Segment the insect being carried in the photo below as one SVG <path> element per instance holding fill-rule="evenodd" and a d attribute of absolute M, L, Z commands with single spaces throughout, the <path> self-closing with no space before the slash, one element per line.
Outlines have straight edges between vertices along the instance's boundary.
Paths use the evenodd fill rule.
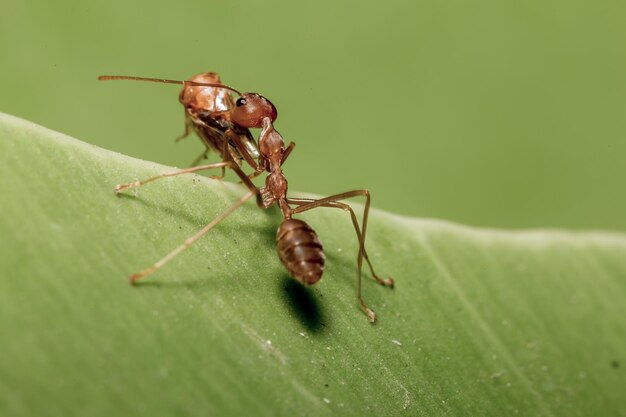
<path fill-rule="evenodd" d="M 195 162 L 206 156 L 207 150 L 212 149 L 221 156 L 221 162 L 169 172 L 144 180 L 115 186 L 115 193 L 162 178 L 209 169 L 222 169 L 222 178 L 225 168 L 233 169 L 249 191 L 235 203 L 181 245 L 150 267 L 130 276 L 131 283 L 153 273 L 178 254 L 186 249 L 252 197 L 256 197 L 257 205 L 264 209 L 278 204 L 284 218 L 278 229 L 276 237 L 278 256 L 289 273 L 303 284 L 312 285 L 320 280 L 324 271 L 325 255 L 317 234 L 307 223 L 292 216 L 319 207 L 337 208 L 349 213 L 359 243 L 356 292 L 360 307 L 373 324 L 376 320 L 376 314 L 364 303 L 361 292 L 362 260 L 367 262 L 373 279 L 382 285 L 393 287 L 393 278 L 380 278 L 375 272 L 365 247 L 365 241 L 370 204 L 370 193 L 364 189 L 351 191 L 319 199 L 287 197 L 287 180 L 282 170 L 283 164 L 295 146 L 293 142 L 286 148 L 283 138 L 272 126 L 277 117 L 277 110 L 271 102 L 257 93 L 241 93 L 233 88 L 222 84 L 217 74 L 208 72 L 198 75 L 187 81 L 125 76 L 99 76 L 98 80 L 135 80 L 179 84 L 184 86 L 179 98 L 185 109 L 185 132 L 181 138 L 188 135 L 190 127 L 194 129 L 206 147 L 205 151 Z M 350 205 L 341 201 L 362 195 L 366 199 L 361 228 L 356 215 Z M 267 172 L 264 187 L 259 188 L 250 180 L 263 172 Z M 249 128 L 261 128 L 257 147 Z M 242 166 L 245 161 L 254 171 L 248 175 L 244 172 Z M 238 94 L 239 98 L 234 102 L 230 92 Z"/>

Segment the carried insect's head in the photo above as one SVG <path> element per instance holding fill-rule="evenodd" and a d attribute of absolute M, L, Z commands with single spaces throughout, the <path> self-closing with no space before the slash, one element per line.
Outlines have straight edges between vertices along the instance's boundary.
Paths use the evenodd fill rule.
<path fill-rule="evenodd" d="M 247 128 L 258 128 L 262 127 L 263 121 L 264 118 L 269 117 L 273 123 L 277 117 L 277 110 L 271 102 L 259 94 L 253 93 L 245 93 L 236 100 L 236 107 L 232 110 L 231 117 L 232 121 L 238 125 Z"/>

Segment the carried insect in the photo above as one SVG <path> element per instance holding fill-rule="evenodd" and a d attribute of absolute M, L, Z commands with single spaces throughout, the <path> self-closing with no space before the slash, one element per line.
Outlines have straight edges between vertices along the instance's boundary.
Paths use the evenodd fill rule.
<path fill-rule="evenodd" d="M 357 273 L 356 294 L 360 307 L 373 324 L 376 320 L 376 313 L 366 305 L 361 295 L 361 283 L 363 258 L 367 262 L 373 279 L 381 285 L 394 287 L 393 278 L 380 278 L 375 272 L 365 247 L 365 241 L 370 204 L 370 193 L 365 189 L 350 191 L 319 199 L 295 198 L 287 196 L 288 184 L 281 167 L 295 146 L 292 141 L 286 148 L 283 138 L 273 125 L 277 117 L 277 110 L 269 100 L 256 93 L 241 93 L 233 88 L 223 84 L 216 73 L 206 72 L 184 81 L 128 76 L 99 76 L 98 80 L 132 80 L 179 84 L 183 86 L 179 99 L 185 110 L 185 132 L 178 140 L 188 135 L 191 127 L 197 133 L 206 148 L 194 164 L 207 157 L 208 149 L 215 151 L 221 158 L 221 162 L 198 166 L 169 172 L 140 181 L 115 186 L 116 193 L 166 177 L 212 169 L 222 169 L 222 179 L 226 168 L 233 170 L 248 189 L 247 193 L 203 228 L 156 263 L 140 272 L 130 276 L 131 284 L 154 272 L 194 243 L 248 200 L 255 196 L 258 207 L 266 209 L 278 204 L 284 218 L 276 234 L 278 256 L 290 275 L 305 285 L 312 285 L 320 280 L 324 271 L 325 255 L 317 234 L 307 223 L 292 216 L 320 207 L 336 208 L 348 212 L 354 227 L 359 245 L 357 261 Z M 344 200 L 360 196 L 366 197 L 361 228 L 354 210 Z M 258 188 L 251 180 L 263 172 L 267 173 L 264 187 Z M 250 128 L 261 128 L 257 145 L 250 132 Z M 244 161 L 253 171 L 247 175 L 243 169 Z M 239 97 L 234 101 L 230 92 L 236 93 Z"/>

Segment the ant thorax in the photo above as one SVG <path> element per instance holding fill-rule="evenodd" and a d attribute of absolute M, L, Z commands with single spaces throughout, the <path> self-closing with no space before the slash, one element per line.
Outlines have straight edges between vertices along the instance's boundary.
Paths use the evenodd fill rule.
<path fill-rule="evenodd" d="M 271 119 L 267 117 L 263 119 L 263 129 L 259 137 L 260 162 L 262 167 L 269 172 L 265 182 L 265 186 L 262 192 L 264 205 L 269 206 L 278 203 L 285 216 L 290 217 L 291 210 L 286 203 L 288 183 L 282 171 L 281 167 L 285 150 L 284 141 L 279 132 L 274 129 Z"/>
<path fill-rule="evenodd" d="M 270 118 L 267 117 L 263 119 L 263 129 L 259 137 L 259 149 L 262 157 L 270 163 L 266 168 L 268 171 L 273 172 L 280 168 L 285 150 L 284 141 L 281 135 L 275 129 Z"/>

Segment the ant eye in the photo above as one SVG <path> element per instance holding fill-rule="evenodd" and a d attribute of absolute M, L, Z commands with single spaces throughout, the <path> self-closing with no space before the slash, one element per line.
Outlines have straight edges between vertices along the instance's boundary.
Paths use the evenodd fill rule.
<path fill-rule="evenodd" d="M 236 100 L 236 106 L 239 107 L 246 104 L 246 100 L 242 97 L 241 97 Z"/>

